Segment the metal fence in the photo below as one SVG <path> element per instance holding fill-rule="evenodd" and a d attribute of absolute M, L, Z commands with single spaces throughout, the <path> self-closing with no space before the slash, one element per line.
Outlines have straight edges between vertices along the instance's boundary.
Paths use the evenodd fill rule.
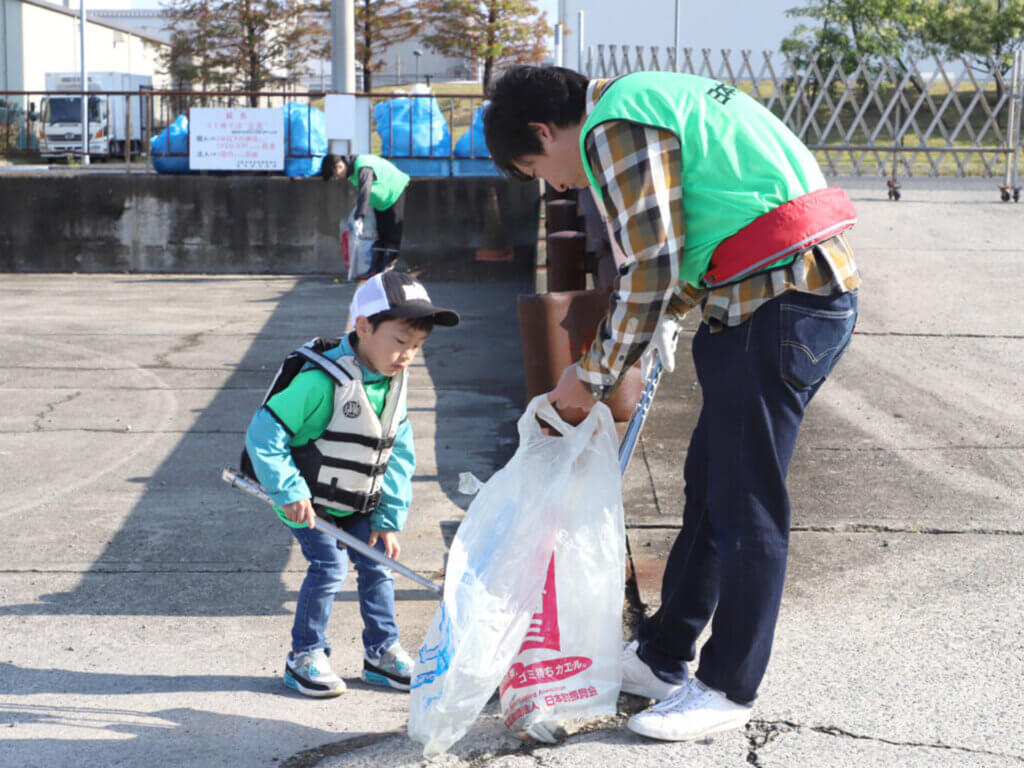
<path fill-rule="evenodd" d="M 277 108 L 289 103 L 310 109 L 324 109 L 325 93 L 318 92 L 270 91 L 256 92 L 232 91 L 151 90 L 136 92 L 90 92 L 86 127 L 90 158 L 125 160 L 147 158 L 152 153 L 172 157 L 188 156 L 188 149 L 172 149 L 169 126 L 180 115 L 188 116 L 192 107 L 252 108 L 257 107 Z M 367 99 L 366 122 L 362 127 L 372 153 L 415 160 L 450 160 L 455 158 L 456 143 L 466 133 L 469 158 L 486 157 L 487 151 L 470 128 L 484 98 L 479 93 L 410 93 L 396 92 L 361 94 Z M 0 156 L 33 162 L 82 156 L 81 97 L 77 92 L 0 91 Z M 286 121 L 286 157 L 310 157 L 308 150 L 296 150 L 294 144 L 307 148 L 313 145 L 308 134 L 304 141 L 291 142 Z M 68 131 L 54 131 L 55 101 L 66 101 Z M 306 131 L 313 122 L 306 117 Z"/>
<path fill-rule="evenodd" d="M 898 175 L 1004 175 L 1003 197 L 1020 194 L 1016 184 L 1017 153 L 1021 143 L 1021 101 L 1024 88 L 1024 55 L 1018 51 L 1010 68 L 1003 69 L 993 61 L 982 71 L 968 61 L 922 62 L 873 57 L 845 67 L 841 59 L 823 55 L 802 59 L 783 54 L 702 50 L 682 49 L 677 68 L 673 49 L 641 46 L 596 45 L 588 48 L 584 69 L 590 77 L 612 77 L 640 70 L 673 70 L 711 77 L 747 92 L 781 118 L 817 155 L 825 171 L 832 174 L 874 174 L 890 176 L 890 197 Z"/>

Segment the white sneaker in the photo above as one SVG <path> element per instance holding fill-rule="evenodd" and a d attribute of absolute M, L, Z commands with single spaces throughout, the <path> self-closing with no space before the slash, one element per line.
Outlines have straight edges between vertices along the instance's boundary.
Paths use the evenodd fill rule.
<path fill-rule="evenodd" d="M 730 700 L 721 692 L 710 688 L 694 677 L 680 691 L 630 718 L 626 726 L 635 733 L 651 738 L 668 741 L 685 741 L 698 739 L 725 731 L 743 727 L 751 718 L 752 706 L 739 704 Z"/>
<path fill-rule="evenodd" d="M 334 673 L 324 649 L 315 649 L 309 652 L 298 654 L 291 652 L 287 655 L 284 676 L 284 681 L 287 686 L 307 696 L 316 697 L 330 697 L 339 695 L 347 689 L 344 681 Z"/>
<path fill-rule="evenodd" d="M 666 698 L 683 688 L 685 684 L 673 684 L 661 680 L 637 654 L 638 641 L 634 641 L 623 644 L 621 658 L 623 676 L 621 691 L 639 696 L 661 700 Z"/>
<path fill-rule="evenodd" d="M 381 653 L 379 657 L 372 659 L 364 653 L 364 668 L 362 679 L 369 684 L 392 688 L 397 690 L 406 691 L 410 690 L 413 661 L 397 640 L 393 645 Z"/>

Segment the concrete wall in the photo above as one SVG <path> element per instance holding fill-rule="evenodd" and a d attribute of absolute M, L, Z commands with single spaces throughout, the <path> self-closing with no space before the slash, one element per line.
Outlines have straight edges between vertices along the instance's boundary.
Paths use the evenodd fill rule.
<path fill-rule="evenodd" d="M 162 176 L 147 174 L 72 173 L 61 175 L 52 173 L 36 176 L 8 176 L 0 184 L 0 272 L 70 272 L 245 273 L 338 273 L 341 269 L 338 224 L 354 206 L 355 189 L 349 184 L 266 176 Z M 540 193 L 539 182 L 525 183 L 504 179 L 413 179 L 407 193 L 403 258 L 412 266 L 445 267 L 443 273 L 473 269 L 473 250 L 483 244 L 488 202 L 493 191 L 497 197 L 508 244 L 516 246 L 520 266 L 531 267 L 537 236 Z"/>

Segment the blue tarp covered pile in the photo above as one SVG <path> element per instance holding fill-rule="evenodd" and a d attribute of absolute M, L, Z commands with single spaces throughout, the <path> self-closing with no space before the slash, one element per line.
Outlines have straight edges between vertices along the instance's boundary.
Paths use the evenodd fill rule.
<path fill-rule="evenodd" d="M 470 129 L 460 137 L 453 150 L 449 127 L 435 96 L 399 96 L 379 103 L 374 108 L 374 122 L 382 143 L 381 156 L 397 159 L 395 163 L 414 176 L 481 176 L 500 175 L 490 159 L 483 130 L 483 116 L 487 107 L 486 102 L 474 112 Z M 322 110 L 291 102 L 282 107 L 286 144 L 284 174 L 290 177 L 311 177 L 319 173 L 328 148 L 325 114 Z M 150 140 L 150 151 L 154 169 L 163 174 L 189 173 L 189 121 L 187 115 L 179 115 L 173 123 Z"/>
<path fill-rule="evenodd" d="M 452 176 L 464 177 L 501 176 L 500 172 L 491 160 L 491 155 L 486 143 L 483 125 L 483 117 L 490 102 L 484 102 L 482 106 L 474 112 L 470 128 L 461 136 L 455 146 L 452 167 Z"/>
<path fill-rule="evenodd" d="M 188 117 L 180 114 L 168 127 L 150 139 L 150 154 L 154 168 L 158 173 L 171 174 L 189 173 L 188 142 Z"/>
<path fill-rule="evenodd" d="M 469 130 L 459 138 L 455 146 L 454 155 L 459 158 L 487 158 L 491 156 L 485 140 L 483 125 L 483 116 L 490 102 L 484 102 L 484 104 L 474 112 L 471 126 Z"/>
<path fill-rule="evenodd" d="M 451 151 L 451 139 L 448 126 L 435 97 L 420 96 L 416 97 L 399 97 L 378 103 L 374 108 L 374 119 L 377 131 L 382 141 L 382 155 L 386 157 L 428 157 L 447 158 Z"/>
<path fill-rule="evenodd" d="M 286 138 L 285 167 L 283 172 L 290 177 L 304 177 L 315 176 L 320 172 L 323 160 L 328 148 L 325 115 L 321 110 L 296 103 L 288 103 L 284 107 Z"/>

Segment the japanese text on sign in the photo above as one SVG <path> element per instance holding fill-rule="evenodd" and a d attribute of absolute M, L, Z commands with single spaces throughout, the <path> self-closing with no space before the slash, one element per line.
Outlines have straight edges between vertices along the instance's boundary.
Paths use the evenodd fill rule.
<path fill-rule="evenodd" d="M 282 110 L 271 108 L 192 108 L 190 114 L 189 166 L 193 170 L 279 171 L 284 169 L 284 120 Z"/>

